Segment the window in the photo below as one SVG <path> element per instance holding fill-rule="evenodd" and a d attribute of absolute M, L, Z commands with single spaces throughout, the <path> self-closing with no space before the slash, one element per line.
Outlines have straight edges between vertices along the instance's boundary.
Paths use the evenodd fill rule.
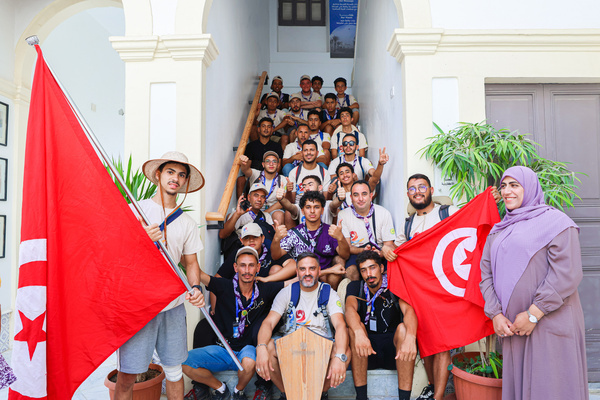
<path fill-rule="evenodd" d="M 278 18 L 280 26 L 325 26 L 325 0 L 279 0 L 279 5 Z"/>

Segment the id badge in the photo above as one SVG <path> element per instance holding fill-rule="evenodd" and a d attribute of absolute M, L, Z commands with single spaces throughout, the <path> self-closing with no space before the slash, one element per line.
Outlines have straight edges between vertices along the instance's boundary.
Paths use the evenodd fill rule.
<path fill-rule="evenodd" d="M 375 332 L 377 331 L 377 321 L 374 315 L 371 315 L 369 321 L 369 330 Z"/>
<path fill-rule="evenodd" d="M 240 337 L 239 333 L 239 329 L 238 325 L 234 323 L 233 328 L 233 338 L 238 338 Z"/>

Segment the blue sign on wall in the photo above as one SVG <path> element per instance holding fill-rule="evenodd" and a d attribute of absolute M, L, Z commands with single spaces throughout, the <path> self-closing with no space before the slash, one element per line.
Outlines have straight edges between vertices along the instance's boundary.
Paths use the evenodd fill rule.
<path fill-rule="evenodd" d="M 358 4 L 358 0 L 329 0 L 330 12 L 330 58 L 352 58 L 354 57 Z"/>

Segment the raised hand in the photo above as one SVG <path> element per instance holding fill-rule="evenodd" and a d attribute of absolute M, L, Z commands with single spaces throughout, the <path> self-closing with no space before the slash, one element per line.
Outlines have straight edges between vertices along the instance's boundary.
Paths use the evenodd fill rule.
<path fill-rule="evenodd" d="M 337 190 L 337 195 L 338 199 L 342 202 L 345 201 L 346 197 L 346 191 L 343 186 L 341 183 Z"/>
<path fill-rule="evenodd" d="M 285 225 L 279 225 L 279 222 L 275 219 L 274 224 L 275 234 L 273 240 L 278 242 L 280 241 L 287 236 L 287 229 Z"/>
<path fill-rule="evenodd" d="M 329 236 L 339 241 L 344 240 L 344 236 L 343 236 L 341 227 L 340 227 L 336 225 L 330 225 L 328 232 Z"/>
<path fill-rule="evenodd" d="M 282 182 L 280 186 L 278 188 L 276 192 L 276 197 L 278 201 L 281 201 L 285 195 L 287 190 L 286 189 L 286 184 Z"/>
<path fill-rule="evenodd" d="M 389 155 L 385 153 L 386 149 L 385 146 L 383 149 L 379 149 L 379 164 L 381 165 L 385 165 L 389 160 Z"/>
<path fill-rule="evenodd" d="M 240 165 L 244 167 L 248 165 L 250 163 L 250 159 L 246 156 L 244 155 L 240 155 L 239 160 Z"/>

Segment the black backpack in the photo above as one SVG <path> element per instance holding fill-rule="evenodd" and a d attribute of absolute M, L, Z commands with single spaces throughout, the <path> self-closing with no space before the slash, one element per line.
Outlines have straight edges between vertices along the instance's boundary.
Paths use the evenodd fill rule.
<path fill-rule="evenodd" d="M 415 212 L 405 220 L 404 230 L 404 234 L 407 241 L 411 239 L 410 234 L 414 217 L 416 213 L 417 212 Z M 449 205 L 441 205 L 440 209 L 439 210 L 439 214 L 440 220 L 443 220 L 449 216 Z"/>

